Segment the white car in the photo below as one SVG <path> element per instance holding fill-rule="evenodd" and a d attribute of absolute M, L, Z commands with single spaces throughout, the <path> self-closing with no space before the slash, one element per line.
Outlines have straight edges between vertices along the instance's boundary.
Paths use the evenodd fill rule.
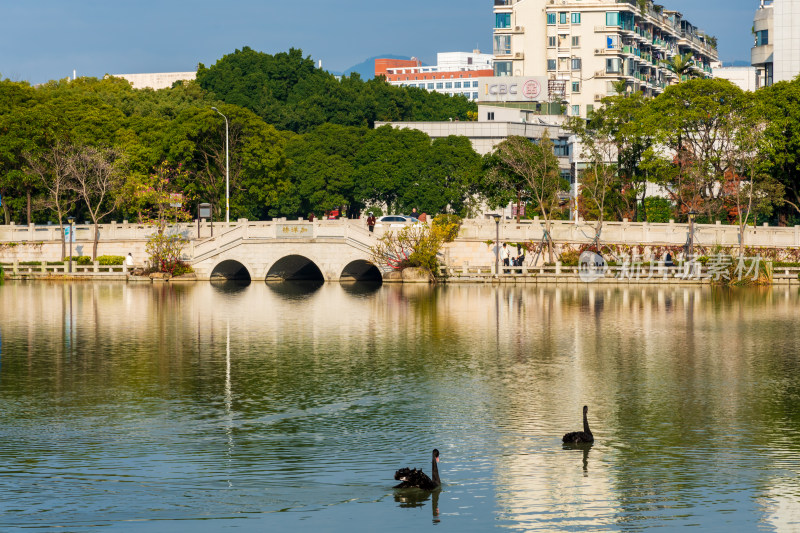
<path fill-rule="evenodd" d="M 415 219 L 402 215 L 384 215 L 376 219 L 376 227 L 379 227 L 383 226 L 393 228 L 403 227 L 407 225 L 415 223 L 416 221 Z"/>

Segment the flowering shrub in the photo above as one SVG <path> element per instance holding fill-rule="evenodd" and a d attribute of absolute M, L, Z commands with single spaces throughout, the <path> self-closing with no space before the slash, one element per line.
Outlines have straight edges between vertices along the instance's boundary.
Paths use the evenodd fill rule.
<path fill-rule="evenodd" d="M 370 251 L 374 263 L 378 265 L 386 265 L 396 270 L 402 270 L 409 267 L 420 267 L 428 270 L 435 275 L 438 271 L 438 259 L 437 255 L 448 235 L 453 230 L 447 225 L 441 225 L 429 226 L 421 224 L 414 224 L 403 228 L 398 232 L 387 232 Z"/>
<path fill-rule="evenodd" d="M 156 272 L 167 273 L 174 277 L 188 272 L 193 272 L 191 266 L 181 260 L 181 254 L 184 247 L 189 242 L 188 239 L 179 234 L 167 235 L 160 233 L 156 233 L 150 237 L 146 245 L 146 249 L 150 257 L 151 265 L 151 271 Z"/>

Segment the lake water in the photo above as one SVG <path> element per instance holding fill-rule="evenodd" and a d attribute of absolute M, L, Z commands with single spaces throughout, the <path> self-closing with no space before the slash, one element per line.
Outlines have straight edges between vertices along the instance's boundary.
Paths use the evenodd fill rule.
<path fill-rule="evenodd" d="M 622 531 L 696 529 L 707 531 L 796 531 L 800 529 L 800 299 L 797 288 L 726 291 L 706 287 L 482 286 L 265 285 L 77 283 L 72 284 L 8 282 L 0 288 L 0 531 L 26 529 L 165 531 L 438 531 Z M 440 449 L 441 492 L 394 491 L 394 471 L 402 466 L 421 467 L 429 474 L 432 448 Z M 596 442 L 589 448 L 564 448 L 561 435 L 581 428 L 581 406 L 587 405 Z"/>

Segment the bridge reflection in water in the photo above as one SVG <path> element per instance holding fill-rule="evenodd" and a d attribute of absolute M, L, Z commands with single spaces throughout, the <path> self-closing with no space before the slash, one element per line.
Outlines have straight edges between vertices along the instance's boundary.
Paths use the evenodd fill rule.
<path fill-rule="evenodd" d="M 269 269 L 266 275 L 265 282 L 324 282 L 325 278 L 320 268 L 311 260 L 301 255 L 288 255 L 276 261 Z M 379 285 L 382 281 L 382 273 L 375 265 L 366 260 L 353 260 L 345 266 L 339 276 L 339 281 L 346 282 L 368 282 Z M 244 281 L 248 282 L 252 280 L 251 274 L 246 266 L 237 260 L 224 260 L 215 267 L 211 274 L 212 281 Z"/>

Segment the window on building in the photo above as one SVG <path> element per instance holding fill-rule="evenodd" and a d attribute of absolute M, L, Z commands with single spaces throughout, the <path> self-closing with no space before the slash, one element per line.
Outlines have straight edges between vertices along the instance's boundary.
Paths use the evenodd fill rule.
<path fill-rule="evenodd" d="M 427 85 L 427 89 L 432 90 L 434 89 L 434 83 L 428 83 Z"/>
<path fill-rule="evenodd" d="M 572 36 L 571 41 L 572 47 L 579 47 L 580 45 L 580 37 L 578 36 Z"/>
<path fill-rule="evenodd" d="M 444 84 L 443 82 L 439 82 L 437 83 L 436 84 L 436 89 L 442 89 L 444 88 Z"/>
<path fill-rule="evenodd" d="M 553 146 L 554 154 L 558 157 L 568 157 L 570 154 L 570 147 L 568 139 L 562 138 L 553 139 Z M 569 172 L 568 170 L 565 172 Z"/>
<path fill-rule="evenodd" d="M 555 47 L 557 39 L 556 36 L 548 36 L 548 47 Z"/>
<path fill-rule="evenodd" d="M 512 76 L 512 61 L 495 61 L 493 69 L 494 69 L 494 76 L 498 77 L 501 76 Z"/>
<path fill-rule="evenodd" d="M 547 62 L 547 69 L 548 71 L 552 71 L 556 70 L 556 60 L 554 59 L 548 59 Z"/>
<path fill-rule="evenodd" d="M 573 81 L 572 84 L 572 93 L 579 93 L 580 91 L 580 82 L 576 81 Z"/>
<path fill-rule="evenodd" d="M 755 46 L 761 46 L 768 45 L 769 41 L 768 30 L 761 30 L 756 32 Z"/>
<path fill-rule="evenodd" d="M 496 21 L 495 28 L 501 29 L 505 28 L 509 28 L 511 25 L 511 13 L 496 13 Z"/>
<path fill-rule="evenodd" d="M 473 81 L 472 83 L 472 87 L 475 88 L 477 88 L 479 86 L 479 82 L 477 81 Z"/>
<path fill-rule="evenodd" d="M 572 116 L 580 116 L 580 105 L 572 105 Z"/>
<path fill-rule="evenodd" d="M 606 12 L 606 26 L 620 26 L 620 19 L 619 12 Z"/>
<path fill-rule="evenodd" d="M 581 13 L 579 12 L 575 12 L 571 13 L 571 23 L 574 24 L 580 24 L 581 20 Z"/>
<path fill-rule="evenodd" d="M 547 13 L 547 24 L 550 25 L 555 25 L 556 23 L 556 14 L 554 13 Z"/>
<path fill-rule="evenodd" d="M 567 12 L 559 12 L 559 24 L 567 24 L 567 20 L 568 14 Z"/>
<path fill-rule="evenodd" d="M 460 89 L 461 87 L 461 82 L 455 82 L 454 84 L 454 88 Z"/>
<path fill-rule="evenodd" d="M 594 106 L 591 104 L 587 104 L 586 109 L 587 117 L 590 117 L 594 110 Z"/>
<path fill-rule="evenodd" d="M 473 92 L 472 94 L 472 98 L 473 100 L 477 100 L 478 98 L 478 92 Z"/>
<path fill-rule="evenodd" d="M 606 37 L 607 50 L 608 49 L 618 49 L 619 47 L 619 36 L 617 35 L 610 35 Z"/>
<path fill-rule="evenodd" d="M 494 38 L 494 55 L 507 55 L 511 53 L 511 35 L 495 35 Z"/>
<path fill-rule="evenodd" d="M 495 113 L 493 112 L 487 112 L 487 120 L 492 121 L 493 121 L 495 117 Z"/>
<path fill-rule="evenodd" d="M 447 89 L 451 89 L 453 88 L 453 84 L 452 82 L 449 82 L 445 83 L 445 88 Z"/>
<path fill-rule="evenodd" d="M 620 73 L 622 67 L 620 58 L 606 58 L 606 73 Z"/>
<path fill-rule="evenodd" d="M 571 61 L 571 70 L 581 70 L 581 58 L 572 58 Z"/>

